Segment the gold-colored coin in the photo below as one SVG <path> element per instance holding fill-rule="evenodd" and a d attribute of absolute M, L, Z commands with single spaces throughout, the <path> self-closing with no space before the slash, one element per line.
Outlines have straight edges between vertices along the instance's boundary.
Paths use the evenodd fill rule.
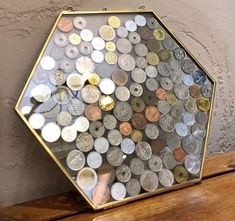
<path fill-rule="evenodd" d="M 184 167 L 180 166 L 176 166 L 174 169 L 174 172 L 173 170 L 175 180 L 179 183 L 183 183 L 187 181 L 188 180 L 188 176 L 189 176 L 187 171 Z"/>
<path fill-rule="evenodd" d="M 108 19 L 108 23 L 111 27 L 116 28 L 120 27 L 121 23 L 120 19 L 118 17 L 114 16 L 110 16 Z"/>
<path fill-rule="evenodd" d="M 115 38 L 116 34 L 114 29 L 110 26 L 106 25 L 102 25 L 104 26 L 101 26 L 99 30 L 99 34 L 103 40 L 107 41 L 111 41 Z"/>
<path fill-rule="evenodd" d="M 203 97 L 199 97 L 196 101 L 198 108 L 202 111 L 208 111 L 210 108 L 210 102 L 208 98 Z"/>
<path fill-rule="evenodd" d="M 159 58 L 157 54 L 153 52 L 149 52 L 146 57 L 147 62 L 151 65 L 155 65 L 159 64 Z"/>
<path fill-rule="evenodd" d="M 98 85 L 100 81 L 100 78 L 98 74 L 95 73 L 91 74 L 88 78 L 88 82 L 92 85 Z"/>
<path fill-rule="evenodd" d="M 166 62 L 167 62 L 171 59 L 171 55 L 169 50 L 165 49 L 163 49 L 159 51 L 158 54 L 159 57 L 161 61 Z"/>
<path fill-rule="evenodd" d="M 107 52 L 105 55 L 105 60 L 108 64 L 112 65 L 116 63 L 117 63 L 117 57 L 115 53 L 111 52 Z"/>
<path fill-rule="evenodd" d="M 105 111 L 109 111 L 113 109 L 114 107 L 114 103 L 115 105 L 114 99 L 110 96 L 109 96 L 104 95 L 100 97 L 99 101 L 99 105 L 101 109 Z"/>
<path fill-rule="evenodd" d="M 81 41 L 81 39 L 79 35 L 75 33 L 73 33 L 69 35 L 69 42 L 74 45 L 79 45 Z"/>
<path fill-rule="evenodd" d="M 167 102 L 171 105 L 175 105 L 177 103 L 177 99 L 175 95 L 173 94 L 167 94 Z"/>
<path fill-rule="evenodd" d="M 163 30 L 159 28 L 158 28 L 154 30 L 153 33 L 153 37 L 157 40 L 164 40 L 165 36 L 165 34 Z"/>
<path fill-rule="evenodd" d="M 142 135 L 141 131 L 135 129 L 131 132 L 131 136 L 130 134 L 132 140 L 137 143 L 141 141 L 142 139 Z"/>
<path fill-rule="evenodd" d="M 116 46 L 114 42 L 106 42 L 105 46 L 106 50 L 110 52 L 114 52 L 116 50 Z"/>

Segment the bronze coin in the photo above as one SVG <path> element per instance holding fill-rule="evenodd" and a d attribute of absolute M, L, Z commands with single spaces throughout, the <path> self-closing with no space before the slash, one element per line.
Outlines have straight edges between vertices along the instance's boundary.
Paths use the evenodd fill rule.
<path fill-rule="evenodd" d="M 161 150 L 165 148 L 167 145 L 165 141 L 166 140 L 164 140 L 160 138 L 159 139 L 153 140 L 151 143 L 152 150 L 153 154 L 158 155 L 160 154 Z"/>
<path fill-rule="evenodd" d="M 146 90 L 143 92 L 142 98 L 143 97 L 144 102 L 148 105 L 156 105 L 158 101 L 158 98 L 157 100 L 156 95 L 154 91 L 150 91 Z"/>
<path fill-rule="evenodd" d="M 152 33 L 153 35 L 153 30 L 152 30 L 149 28 L 145 26 L 146 27 L 142 27 L 138 28 L 137 32 L 143 40 L 148 40 L 153 38 L 153 37 Z"/>
<path fill-rule="evenodd" d="M 127 136 L 129 136 L 130 135 L 132 131 L 132 127 L 130 123 L 128 122 L 122 122 L 119 126 L 119 131 L 120 131 L 122 135 Z"/>
<path fill-rule="evenodd" d="M 136 98 L 132 98 L 131 102 L 131 106 L 133 110 L 133 111 L 137 112 L 141 112 L 143 111 L 145 107 L 145 103 L 144 102 L 141 98 L 137 97 Z"/>
<path fill-rule="evenodd" d="M 150 39 L 152 40 L 148 40 L 146 45 L 147 45 L 148 50 L 152 52 L 156 52 L 160 49 L 160 45 L 158 41 L 154 39 Z"/>
<path fill-rule="evenodd" d="M 167 97 L 167 92 L 163 89 L 162 88 L 158 88 L 156 91 L 156 97 L 160 100 L 165 100 Z"/>
<path fill-rule="evenodd" d="M 104 184 L 99 182 L 96 186 L 92 191 L 92 200 L 95 205 L 101 205 L 107 203 L 110 199 L 111 195 L 110 193 L 110 189 Z"/>
<path fill-rule="evenodd" d="M 180 147 L 176 148 L 173 152 L 174 158 L 178 161 L 183 161 L 185 158 L 186 154 L 182 147 Z"/>
<path fill-rule="evenodd" d="M 146 126 L 147 125 L 147 121 L 144 115 L 140 113 L 137 113 L 133 114 L 133 115 L 131 119 L 131 123 L 133 127 L 139 130 L 143 130 Z"/>
<path fill-rule="evenodd" d="M 155 122 L 159 119 L 160 115 L 160 113 L 158 109 L 154 106 L 147 106 L 145 109 L 145 116 L 147 120 L 151 122 Z"/>
<path fill-rule="evenodd" d="M 159 51 L 158 54 L 160 60 L 164 62 L 168 62 L 171 58 L 171 56 L 170 52 L 166 49 L 163 49 Z"/>
<path fill-rule="evenodd" d="M 127 83 L 128 79 L 128 74 L 124 71 L 120 69 L 117 69 L 113 71 L 112 74 L 112 78 L 113 82 L 117 85 L 125 85 Z"/>
<path fill-rule="evenodd" d="M 194 98 L 198 98 L 200 95 L 200 90 L 199 86 L 195 85 L 191 85 L 193 86 L 190 86 L 189 91 L 190 95 Z"/>
<path fill-rule="evenodd" d="M 64 18 L 66 17 L 62 18 L 61 18 L 58 23 L 58 29 L 63 32 L 69 32 L 73 29 L 73 25 L 72 21 L 68 18 Z"/>
<path fill-rule="evenodd" d="M 99 106 L 95 104 L 91 104 L 91 105 L 86 106 L 85 111 L 85 115 L 87 118 L 88 119 L 91 121 L 96 121 L 101 119 L 102 117 L 102 112 Z"/>

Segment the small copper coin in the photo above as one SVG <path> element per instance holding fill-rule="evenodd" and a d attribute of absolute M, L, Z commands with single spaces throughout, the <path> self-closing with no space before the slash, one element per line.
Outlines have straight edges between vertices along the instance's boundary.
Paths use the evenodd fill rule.
<path fill-rule="evenodd" d="M 92 105 L 88 105 L 85 109 L 85 115 L 90 121 L 94 121 L 99 120 L 102 118 L 102 112 L 99 106 L 95 104 L 90 104 Z"/>
<path fill-rule="evenodd" d="M 147 41 L 147 45 L 146 45 L 149 51 L 153 52 L 157 52 L 160 48 L 160 45 L 158 41 L 154 39 L 149 40 Z"/>
<path fill-rule="evenodd" d="M 143 130 L 146 126 L 147 125 L 147 121 L 144 115 L 140 113 L 137 113 L 133 114 L 133 115 L 131 119 L 131 123 L 133 127 L 139 130 Z"/>
<path fill-rule="evenodd" d="M 159 119 L 160 115 L 160 113 L 158 109 L 154 106 L 147 106 L 145 109 L 145 116 L 147 120 L 151 122 L 155 122 Z"/>
<path fill-rule="evenodd" d="M 128 122 L 123 122 L 119 125 L 119 129 L 122 135 L 127 136 L 129 136 L 130 135 L 132 131 L 132 127 L 130 123 Z"/>
<path fill-rule="evenodd" d="M 163 150 L 167 145 L 165 141 L 166 140 L 164 140 L 160 138 L 157 139 L 152 141 L 151 144 L 153 154 L 158 155 L 160 154 L 161 150 Z"/>
<path fill-rule="evenodd" d="M 107 203 L 110 199 L 111 195 L 110 193 L 110 189 L 104 184 L 100 182 L 96 185 L 96 186 L 92 191 L 92 200 L 95 205 L 101 205 Z"/>
<path fill-rule="evenodd" d="M 180 147 L 176 148 L 173 152 L 174 158 L 178 161 L 183 161 L 186 155 L 186 154 L 182 147 Z"/>
<path fill-rule="evenodd" d="M 199 86 L 195 85 L 191 85 L 193 86 L 190 86 L 189 91 L 190 95 L 194 98 L 198 98 L 200 95 L 200 90 Z"/>
<path fill-rule="evenodd" d="M 113 82 L 117 85 L 120 85 L 121 86 L 126 84 L 128 80 L 128 76 L 126 72 L 120 69 L 117 69 L 113 71 L 112 74 L 112 78 Z"/>
<path fill-rule="evenodd" d="M 63 32 L 69 32 L 73 29 L 73 25 L 72 21 L 68 18 L 64 18 L 66 17 L 62 18 L 61 18 L 58 23 L 58 29 Z"/>
<path fill-rule="evenodd" d="M 163 89 L 162 88 L 158 88 L 156 91 L 156 97 L 160 100 L 165 100 L 167 97 L 167 92 Z"/>

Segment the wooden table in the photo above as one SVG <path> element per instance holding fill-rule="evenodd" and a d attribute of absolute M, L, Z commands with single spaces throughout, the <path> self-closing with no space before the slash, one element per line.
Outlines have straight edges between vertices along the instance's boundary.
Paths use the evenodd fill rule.
<path fill-rule="evenodd" d="M 230 153 L 220 154 L 206 159 L 202 183 L 193 186 L 152 197 L 104 211 L 94 211 L 79 197 L 78 193 L 74 192 L 63 193 L 58 195 L 44 198 L 0 209 L 0 220 L 5 221 L 22 220 L 26 221 L 30 220 L 34 221 L 41 220 L 60 220 L 73 221 L 77 220 L 82 221 L 96 220 L 103 221 L 116 221 L 151 220 L 166 221 L 170 220 L 179 221 L 209 220 L 216 221 L 235 221 L 235 151 Z"/>

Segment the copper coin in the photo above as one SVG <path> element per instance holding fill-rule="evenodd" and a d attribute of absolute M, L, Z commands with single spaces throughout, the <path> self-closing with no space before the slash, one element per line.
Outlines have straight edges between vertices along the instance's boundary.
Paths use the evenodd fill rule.
<path fill-rule="evenodd" d="M 90 104 L 92 105 L 88 105 L 85 109 L 85 115 L 87 118 L 88 119 L 91 121 L 96 121 L 101 119 L 102 118 L 102 114 L 101 110 L 99 106 L 95 104 Z"/>
<path fill-rule="evenodd" d="M 154 39 L 149 40 L 147 41 L 147 45 L 146 45 L 149 51 L 153 52 L 157 52 L 160 48 L 160 45 L 158 41 Z"/>
<path fill-rule="evenodd" d="M 151 143 L 152 150 L 153 154 L 158 155 L 160 154 L 161 150 L 165 148 L 167 145 L 165 141 L 166 140 L 164 140 L 160 138 L 159 139 L 153 140 Z"/>
<path fill-rule="evenodd" d="M 112 74 L 112 78 L 113 82 L 117 85 L 124 85 L 126 84 L 128 80 L 128 76 L 126 72 L 120 69 L 117 69 L 113 71 Z"/>
<path fill-rule="evenodd" d="M 189 91 L 190 95 L 194 98 L 198 98 L 200 95 L 200 90 L 199 86 L 195 85 L 191 85 L 193 86 L 190 86 Z"/>
<path fill-rule="evenodd" d="M 155 122 L 159 119 L 160 115 L 160 113 L 158 109 L 154 106 L 147 106 L 145 109 L 145 116 L 147 120 L 151 122 Z"/>
<path fill-rule="evenodd" d="M 158 88 L 156 91 L 156 97 L 160 100 L 165 100 L 167 97 L 167 92 L 163 89 L 162 88 Z"/>
<path fill-rule="evenodd" d="M 102 183 L 98 183 L 94 189 L 92 191 L 92 200 L 95 205 L 101 205 L 107 203 L 110 199 L 111 193 L 110 195 L 110 190 L 106 185 Z"/>
<path fill-rule="evenodd" d="M 144 115 L 140 113 L 137 113 L 133 114 L 133 115 L 131 119 L 131 123 L 134 128 L 141 130 L 145 128 L 147 124 L 147 121 Z"/>
<path fill-rule="evenodd" d="M 153 34 L 152 36 L 153 33 L 153 30 L 149 29 L 151 28 L 145 27 L 139 27 L 137 31 L 140 36 L 143 40 L 148 40 L 153 38 Z"/>
<path fill-rule="evenodd" d="M 178 161 L 183 161 L 185 158 L 186 154 L 182 147 L 180 147 L 176 148 L 173 152 L 174 158 Z"/>
<path fill-rule="evenodd" d="M 119 125 L 119 129 L 122 135 L 127 136 L 129 136 L 130 135 L 132 131 L 132 127 L 130 123 L 128 122 L 123 122 Z"/>
<path fill-rule="evenodd" d="M 58 29 L 63 32 L 69 32 L 73 29 L 73 25 L 72 21 L 68 18 L 64 18 L 66 17 L 62 18 L 61 18 L 58 23 Z"/>

